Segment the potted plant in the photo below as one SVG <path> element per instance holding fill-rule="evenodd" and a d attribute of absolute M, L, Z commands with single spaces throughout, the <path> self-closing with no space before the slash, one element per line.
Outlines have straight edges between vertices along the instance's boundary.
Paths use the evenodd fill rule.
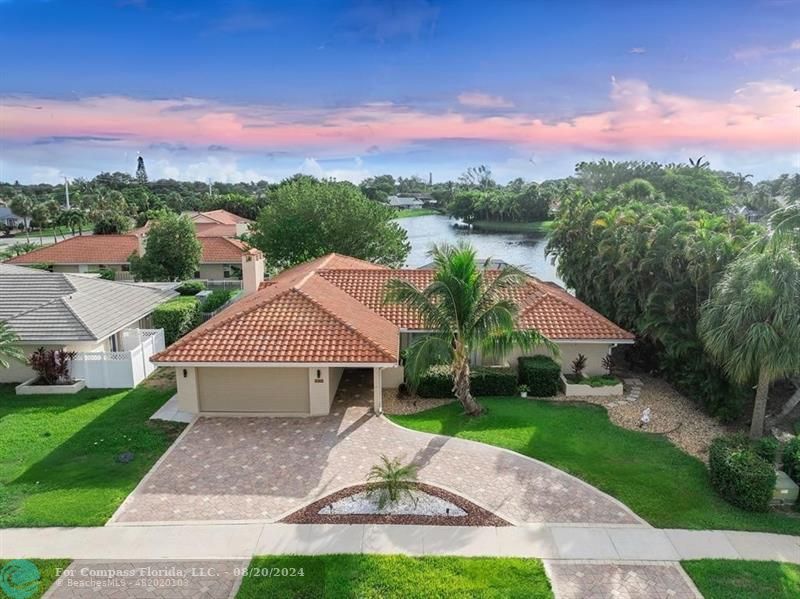
<path fill-rule="evenodd" d="M 523 385 L 519 385 L 518 390 L 522 398 L 527 398 L 529 390 L 529 389 L 528 385 L 522 384 Z"/>

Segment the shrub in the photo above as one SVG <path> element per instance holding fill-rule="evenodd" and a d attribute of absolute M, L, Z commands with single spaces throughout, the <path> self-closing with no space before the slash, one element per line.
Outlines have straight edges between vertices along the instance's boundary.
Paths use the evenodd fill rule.
<path fill-rule="evenodd" d="M 609 353 L 603 358 L 602 363 L 603 368 L 605 369 L 608 375 L 611 375 L 615 366 L 614 357 Z"/>
<path fill-rule="evenodd" d="M 408 495 L 413 501 L 414 497 L 412 491 L 416 485 L 416 474 L 417 468 L 413 464 L 403 465 L 399 458 L 389 459 L 384 455 L 380 455 L 381 463 L 372 467 L 367 477 L 370 495 L 378 494 L 378 506 L 381 510 L 388 504 L 396 503 L 402 495 Z"/>
<path fill-rule="evenodd" d="M 201 307 L 201 311 L 206 313 L 213 312 L 221 307 L 230 299 L 233 294 L 233 290 L 218 289 L 213 291 L 203 303 Z"/>
<path fill-rule="evenodd" d="M 116 278 L 116 274 L 114 270 L 110 268 L 101 268 L 99 271 L 99 278 L 105 280 L 114 281 Z"/>
<path fill-rule="evenodd" d="M 486 396 L 512 396 L 517 394 L 517 379 L 512 369 L 477 367 L 471 371 L 470 384 L 472 394 L 477 397 Z M 421 378 L 416 389 L 417 395 L 426 398 L 440 398 L 453 397 L 453 381 L 449 366 L 445 365 L 432 366 Z"/>
<path fill-rule="evenodd" d="M 199 303 L 193 298 L 187 297 L 173 299 L 157 307 L 153 313 L 153 327 L 164 329 L 165 341 L 167 345 L 171 344 L 194 328 L 199 324 Z"/>
<path fill-rule="evenodd" d="M 741 435 L 715 438 L 710 447 L 709 462 L 712 486 L 728 502 L 747 511 L 760 512 L 767 511 L 776 481 L 776 475 L 772 465 L 758 455 L 747 438 Z"/>
<path fill-rule="evenodd" d="M 530 394 L 535 397 L 550 397 L 555 395 L 559 392 L 561 370 L 559 365 L 551 358 L 547 356 L 531 356 L 518 358 L 518 370 L 519 382 L 528 386 L 530 390 Z"/>
<path fill-rule="evenodd" d="M 470 383 L 472 394 L 477 397 L 484 396 L 512 396 L 517 394 L 518 386 L 516 375 L 512 369 L 504 368 L 475 368 L 471 373 Z"/>
<path fill-rule="evenodd" d="M 193 296 L 199 293 L 205 289 L 205 284 L 203 281 L 193 280 L 185 281 L 175 290 L 181 295 L 184 296 Z"/>
<path fill-rule="evenodd" d="M 572 368 L 572 372 L 576 379 L 581 379 L 583 376 L 583 371 L 586 369 L 587 359 L 585 355 L 579 353 L 577 357 L 571 362 Z"/>
<path fill-rule="evenodd" d="M 29 356 L 29 365 L 38 375 L 38 380 L 48 385 L 67 383 L 71 382 L 70 373 L 70 363 L 77 353 L 73 351 L 68 351 L 61 349 L 47 349 L 40 347 Z"/>
<path fill-rule="evenodd" d="M 800 437 L 793 437 L 786 445 L 783 452 L 783 469 L 790 478 L 799 484 L 800 484 Z"/>
<path fill-rule="evenodd" d="M 421 376 L 416 389 L 417 395 L 424 398 L 440 398 L 453 397 L 453 380 L 448 366 L 444 365 L 441 365 L 432 367 Z"/>
<path fill-rule="evenodd" d="M 774 464 L 780 448 L 780 442 L 772 436 L 768 436 L 762 438 L 755 442 L 754 447 L 756 454 L 769 463 Z"/>

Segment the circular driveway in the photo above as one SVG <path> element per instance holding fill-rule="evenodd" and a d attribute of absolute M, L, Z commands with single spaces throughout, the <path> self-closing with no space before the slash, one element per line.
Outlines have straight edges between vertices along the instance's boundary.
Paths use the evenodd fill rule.
<path fill-rule="evenodd" d="M 476 442 L 411 431 L 372 414 L 367 400 L 372 391 L 343 383 L 329 416 L 310 418 L 201 418 L 188 428 L 114 515 L 113 522 L 237 521 L 260 520 L 274 521 L 339 489 L 364 482 L 370 468 L 378 462 L 381 454 L 418 465 L 418 480 L 454 492 L 516 524 L 533 523 L 564 524 L 601 524 L 649 526 L 623 504 L 576 478 L 543 463 L 509 451 Z"/>

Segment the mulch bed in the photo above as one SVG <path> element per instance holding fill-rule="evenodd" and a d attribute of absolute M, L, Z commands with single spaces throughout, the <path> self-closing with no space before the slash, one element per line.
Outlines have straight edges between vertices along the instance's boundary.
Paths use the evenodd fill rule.
<path fill-rule="evenodd" d="M 319 514 L 321 510 L 331 503 L 366 490 L 369 485 L 363 484 L 349 487 L 327 496 L 283 518 L 280 522 L 295 524 L 392 524 L 415 525 L 466 526 L 512 526 L 509 522 L 463 498 L 433 486 L 418 482 L 417 489 L 450 502 L 466 512 L 466 516 L 457 517 L 413 515 L 365 514 Z"/>

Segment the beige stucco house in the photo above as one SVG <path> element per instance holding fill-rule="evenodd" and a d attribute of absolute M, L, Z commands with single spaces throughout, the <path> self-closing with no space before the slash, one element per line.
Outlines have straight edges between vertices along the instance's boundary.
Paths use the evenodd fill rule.
<path fill-rule="evenodd" d="M 243 264 L 245 297 L 154 357 L 155 363 L 176 368 L 180 410 L 196 414 L 310 416 L 328 413 L 344 369 L 354 368 L 372 371 L 374 409 L 381 412 L 382 389 L 399 386 L 404 379 L 399 353 L 417 335 L 427 334 L 420 316 L 403 306 L 383 303 L 385 286 L 391 278 L 406 279 L 422 289 L 434 278 L 433 269 L 392 269 L 334 253 L 287 270 L 270 280 L 263 282 L 263 256 L 253 250 Z M 518 326 L 536 329 L 558 345 L 565 371 L 578 352 L 588 356 L 587 373 L 602 373 L 602 360 L 616 344 L 633 343 L 633 336 L 553 284 L 530 277 L 514 295 L 520 307 Z M 517 355 L 505 356 L 503 361 L 515 364 Z"/>
<path fill-rule="evenodd" d="M 47 264 L 52 272 L 73 273 L 95 273 L 103 269 L 110 269 L 119 273 L 118 278 L 126 281 L 131 276 L 123 274 L 130 271 L 129 259 L 132 254 L 142 255 L 145 250 L 145 242 L 148 228 L 146 225 L 129 234 L 115 235 L 87 235 L 74 237 L 7 260 L 8 264 L 29 265 Z M 199 241 L 202 247 L 202 254 L 195 278 L 216 281 L 241 278 L 241 260 L 249 247 L 235 237 L 247 228 L 249 221 L 225 211 L 219 210 L 206 213 L 192 213 Z"/>

